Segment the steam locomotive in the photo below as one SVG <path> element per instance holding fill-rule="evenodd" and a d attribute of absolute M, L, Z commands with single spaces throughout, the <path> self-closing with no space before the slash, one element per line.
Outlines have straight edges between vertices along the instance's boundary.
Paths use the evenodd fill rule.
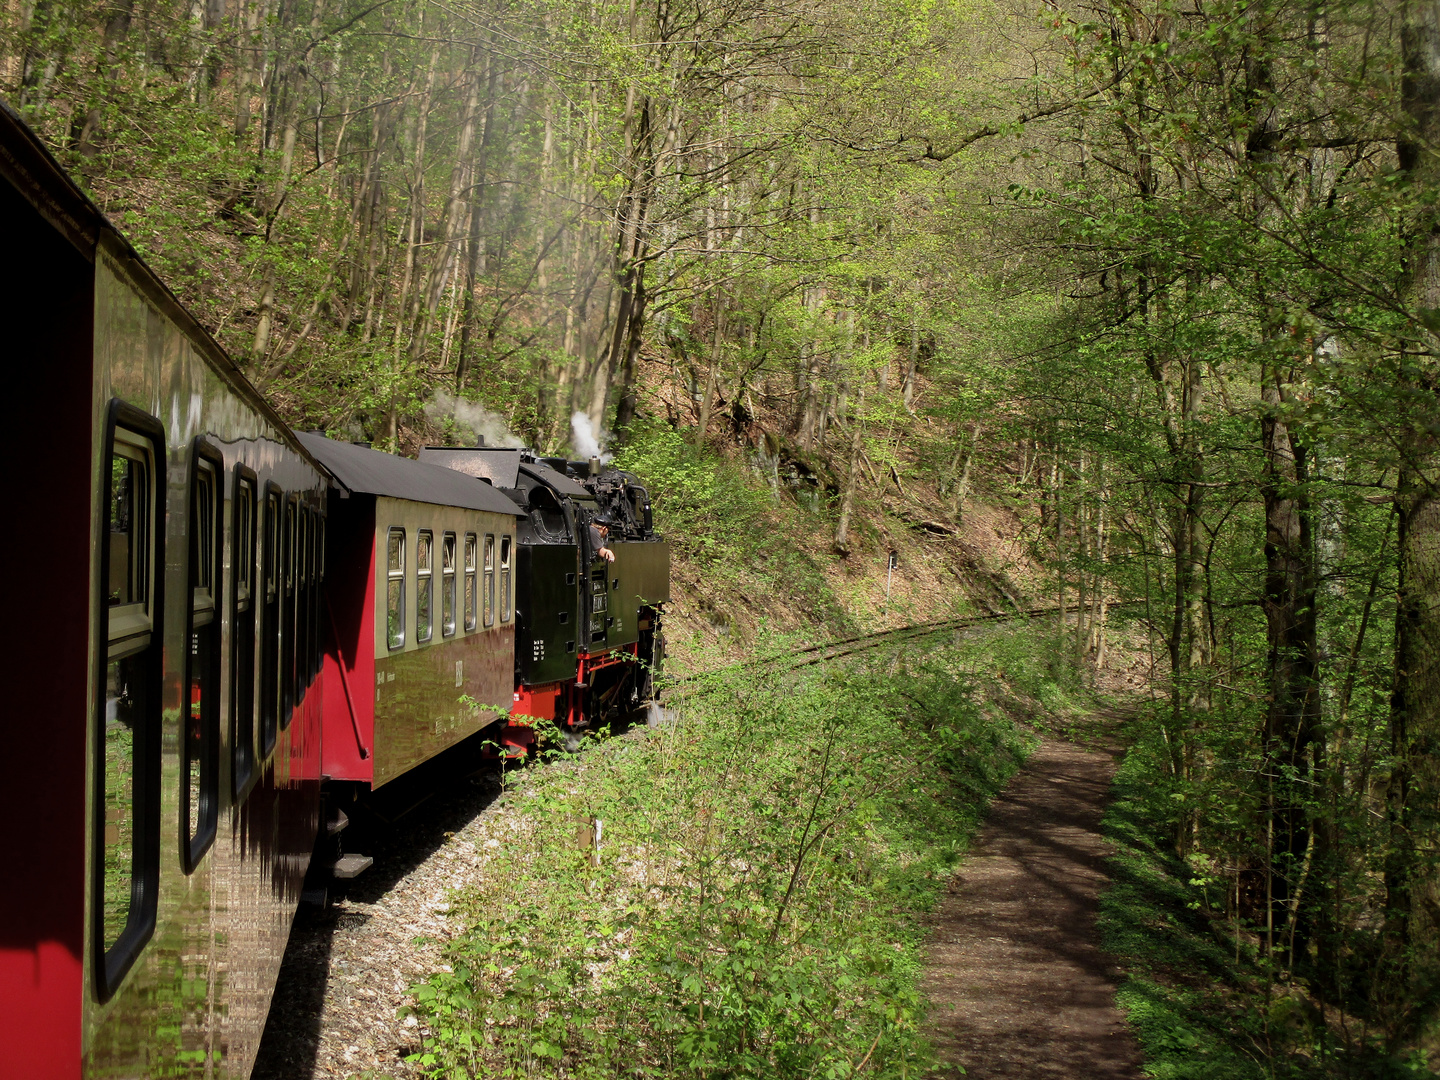
<path fill-rule="evenodd" d="M 0 104 L 0 211 L 9 259 L 1 296 L 17 445 L 29 451 L 9 469 L 4 740 L 11 769 L 0 791 L 0 866 L 0 1078 L 249 1076 L 302 885 L 322 830 L 327 791 L 374 791 L 467 737 L 488 740 L 509 756 L 527 752 L 543 719 L 570 733 L 647 702 L 663 654 L 662 607 L 669 595 L 669 547 L 654 531 L 648 492 L 631 473 L 514 450 L 431 448 L 415 461 L 289 429 L 11 110 Z"/>

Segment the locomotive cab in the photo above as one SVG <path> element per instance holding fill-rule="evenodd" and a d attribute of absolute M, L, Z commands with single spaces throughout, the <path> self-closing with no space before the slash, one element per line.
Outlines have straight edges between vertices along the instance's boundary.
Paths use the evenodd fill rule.
<path fill-rule="evenodd" d="M 508 495 L 526 516 L 517 525 L 516 662 L 513 714 L 551 721 L 570 732 L 603 723 L 649 701 L 655 669 L 664 653 L 660 627 L 661 606 L 669 597 L 669 545 L 654 532 L 648 493 L 635 475 L 601 467 L 598 463 L 539 457 L 521 449 L 471 448 L 425 448 L 419 460 L 451 468 L 489 483 Z M 606 524 L 614 563 L 603 560 L 591 538 L 590 525 Z"/>

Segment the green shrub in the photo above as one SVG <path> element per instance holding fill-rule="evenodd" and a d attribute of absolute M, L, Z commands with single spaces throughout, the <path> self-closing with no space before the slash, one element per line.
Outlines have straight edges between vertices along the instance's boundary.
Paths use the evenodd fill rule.
<path fill-rule="evenodd" d="M 1153 723 L 1139 727 L 1138 736 L 1118 774 L 1103 831 L 1116 852 L 1109 861 L 1111 884 L 1102 898 L 1099 922 L 1104 947 L 1129 974 L 1116 995 L 1144 1051 L 1147 1074 L 1160 1080 L 1302 1080 L 1325 1077 L 1362 1077 L 1377 1080 L 1435 1076 L 1422 1049 L 1387 1056 L 1361 1021 L 1351 1016 L 1344 1025 L 1330 1024 L 1300 981 L 1283 982 L 1258 959 L 1254 940 L 1234 938 L 1235 927 L 1212 908 L 1213 883 L 1206 858 L 1177 859 L 1171 846 L 1178 796 L 1190 791 L 1165 775 L 1166 750 Z M 1207 805 L 1206 814 L 1223 812 L 1224 807 Z"/>
<path fill-rule="evenodd" d="M 656 511 L 675 542 L 693 556 L 705 562 L 723 563 L 745 558 L 778 514 L 767 489 L 760 486 L 751 472 L 739 464 L 694 445 L 678 431 L 659 421 L 638 422 L 614 462 L 618 467 L 634 471 L 647 482 Z"/>

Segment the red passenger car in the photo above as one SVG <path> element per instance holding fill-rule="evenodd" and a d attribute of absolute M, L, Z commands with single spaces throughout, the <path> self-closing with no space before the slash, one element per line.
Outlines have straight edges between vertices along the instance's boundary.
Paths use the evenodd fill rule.
<path fill-rule="evenodd" d="M 669 547 L 653 531 L 647 493 L 629 473 L 576 470 L 510 451 L 504 492 L 470 474 L 290 431 L 12 112 L 0 104 L 0 214 L 9 271 L 0 290 L 15 445 L 30 453 L 7 470 L 3 745 L 8 766 L 0 797 L 0 1080 L 166 1077 L 245 1080 L 254 1064 L 284 950 L 320 825 L 321 782 L 376 789 L 514 710 L 578 728 L 644 702 L 664 651 L 659 619 L 668 591 Z M 534 736 L 520 719 L 494 726 L 497 740 L 522 753 Z M 592 521 L 609 526 L 613 564 L 589 540 Z"/>
<path fill-rule="evenodd" d="M 6 472 L 6 639 L 3 653 L 5 781 L 0 787 L 0 1078 L 76 1080 L 83 1077 L 247 1077 L 254 1059 L 318 825 L 322 701 L 317 676 L 325 475 L 235 367 L 11 112 L 0 105 L 0 217 L 8 269 L 0 296 L 13 444 L 26 452 Z"/>
<path fill-rule="evenodd" d="M 304 433 L 298 437 L 335 478 L 329 497 L 327 564 L 324 773 L 332 781 L 353 781 L 376 789 L 496 720 L 510 705 L 513 689 L 515 633 L 515 526 L 520 512 L 511 500 L 487 484 L 447 469 Z"/>

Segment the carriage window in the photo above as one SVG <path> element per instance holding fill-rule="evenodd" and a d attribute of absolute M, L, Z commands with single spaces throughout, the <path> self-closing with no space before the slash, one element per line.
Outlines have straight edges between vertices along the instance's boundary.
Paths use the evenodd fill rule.
<path fill-rule="evenodd" d="M 454 533 L 445 533 L 442 538 L 442 580 L 441 584 L 442 602 L 442 617 L 441 622 L 442 636 L 449 637 L 455 633 L 456 625 L 456 538 Z"/>
<path fill-rule="evenodd" d="M 511 563 L 512 537 L 504 534 L 501 538 L 500 549 L 500 618 L 502 623 L 509 622 L 512 616 L 511 575 Z"/>
<path fill-rule="evenodd" d="M 464 545 L 464 628 L 467 632 L 475 630 L 477 625 L 476 600 L 476 557 L 477 539 L 476 534 L 466 533 Z"/>
<path fill-rule="evenodd" d="M 309 633 L 309 665 L 307 682 L 313 682 L 322 669 L 324 638 L 320 616 L 322 600 L 320 590 L 323 574 L 324 518 L 313 509 L 310 513 L 310 536 L 311 548 L 310 585 L 308 601 Z"/>
<path fill-rule="evenodd" d="M 297 707 L 305 698 L 309 681 L 310 623 L 310 578 L 312 565 L 311 548 L 311 533 L 312 519 L 310 509 L 296 504 L 296 552 L 295 556 L 296 580 L 294 610 L 295 643 L 293 653 L 294 677 L 294 702 Z"/>
<path fill-rule="evenodd" d="M 256 488 L 253 476 L 238 475 L 236 483 L 233 511 L 234 536 L 232 549 L 233 585 L 231 596 L 233 699 L 231 727 L 232 761 L 232 785 L 237 799 L 248 783 L 254 769 L 255 602 L 253 593 L 256 580 L 255 539 Z"/>
<path fill-rule="evenodd" d="M 282 541 L 283 549 L 281 568 L 283 591 L 285 595 L 291 595 L 296 587 L 297 581 L 297 552 L 298 526 L 296 502 L 294 496 L 288 496 L 283 507 Z"/>
<path fill-rule="evenodd" d="M 283 582 L 280 606 L 280 690 L 279 715 L 281 730 L 288 729 L 296 702 L 296 637 L 297 623 L 296 614 L 297 570 L 299 531 L 297 500 L 292 496 L 284 502 L 280 570 Z"/>
<path fill-rule="evenodd" d="M 280 565 L 282 547 L 281 518 L 282 492 L 272 483 L 266 497 L 263 542 L 264 605 L 260 639 L 262 643 L 260 723 L 261 727 L 261 756 L 268 756 L 275 746 L 278 727 L 280 688 L 279 672 L 282 643 Z"/>
<path fill-rule="evenodd" d="M 495 584 L 494 580 L 495 558 L 495 543 L 493 534 L 486 534 L 484 540 L 482 601 L 483 607 L 483 624 L 488 627 L 494 624 L 494 614 Z"/>
<path fill-rule="evenodd" d="M 109 561 L 106 592 L 107 607 L 114 609 L 138 605 L 143 612 L 149 566 L 145 556 L 147 516 L 150 487 L 150 460 L 127 446 L 117 446 L 111 460 L 108 506 L 109 524 Z"/>
<path fill-rule="evenodd" d="M 428 529 L 418 532 L 416 558 L 417 588 L 416 643 L 428 642 L 433 637 L 433 593 L 432 560 L 433 535 Z"/>
<path fill-rule="evenodd" d="M 197 446 L 190 500 L 189 594 L 190 600 L 188 648 L 186 654 L 186 698 L 182 748 L 181 789 L 182 867 L 191 873 L 215 838 L 218 814 L 219 632 L 217 584 L 220 578 L 221 550 L 219 467 L 211 458 L 201 456 Z"/>
<path fill-rule="evenodd" d="M 149 547 L 153 490 L 151 464 L 147 448 L 117 443 L 111 459 L 109 526 L 110 556 L 106 599 L 110 610 L 110 661 L 107 666 L 104 753 L 103 757 L 105 810 L 104 941 L 107 947 L 117 942 L 129 922 L 134 891 L 135 765 L 137 728 L 145 722 L 146 651 L 151 642 L 148 583 L 151 567 Z"/>
<path fill-rule="evenodd" d="M 162 649 L 160 621 L 162 602 L 156 568 L 162 566 L 158 474 L 163 464 L 163 432 L 157 421 L 118 401 L 112 405 L 108 425 L 108 467 L 101 479 L 107 490 L 102 541 L 103 559 L 104 699 L 96 704 L 99 750 L 96 755 L 93 932 L 97 997 L 108 1000 L 152 933 L 155 923 L 159 835 L 158 798 Z"/>
<path fill-rule="evenodd" d="M 278 592 L 278 562 L 277 553 L 279 549 L 279 515 L 280 497 L 278 491 L 272 491 L 267 495 L 266 520 L 266 537 L 264 571 L 267 602 L 276 599 Z"/>
<path fill-rule="evenodd" d="M 388 533 L 387 548 L 387 645 L 391 650 L 403 647 L 405 640 L 405 530 L 401 528 L 391 528 Z"/>

